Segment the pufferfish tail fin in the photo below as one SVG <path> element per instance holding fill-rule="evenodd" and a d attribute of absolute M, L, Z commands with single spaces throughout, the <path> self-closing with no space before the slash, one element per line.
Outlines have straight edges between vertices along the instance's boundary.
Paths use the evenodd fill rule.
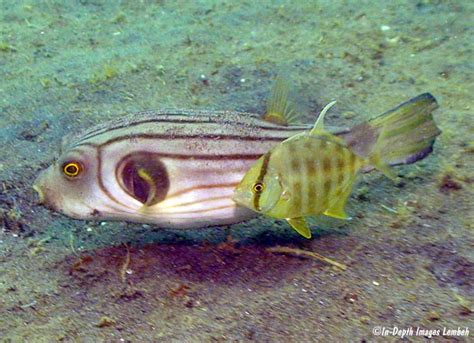
<path fill-rule="evenodd" d="M 424 93 L 403 103 L 392 109 L 364 123 L 357 125 L 348 133 L 342 135 L 342 137 L 355 153 L 364 157 L 371 155 L 372 165 L 377 168 L 386 170 L 389 165 L 411 164 L 424 158 L 432 152 L 435 139 L 441 132 L 434 121 L 432 112 L 439 107 L 436 99 L 429 93 Z"/>
<path fill-rule="evenodd" d="M 271 94 L 267 102 L 266 112 L 262 119 L 280 125 L 287 125 L 296 123 L 299 115 L 295 105 L 290 99 L 290 81 L 282 76 L 278 76 L 272 89 Z"/>

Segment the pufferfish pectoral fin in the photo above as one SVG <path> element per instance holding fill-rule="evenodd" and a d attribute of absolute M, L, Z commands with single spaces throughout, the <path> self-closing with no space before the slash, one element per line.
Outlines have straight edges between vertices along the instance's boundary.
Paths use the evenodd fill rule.
<path fill-rule="evenodd" d="M 286 218 L 287 221 L 292 228 L 296 230 L 299 234 L 308 239 L 312 238 L 311 237 L 311 232 L 307 225 L 307 224 L 304 217 L 299 217 L 297 218 Z"/>
<path fill-rule="evenodd" d="M 263 117 L 264 120 L 281 125 L 287 125 L 297 122 L 298 112 L 296 109 L 295 104 L 290 101 L 290 81 L 282 76 L 278 76 L 272 89 L 271 94 L 267 102 L 266 114 Z"/>
<path fill-rule="evenodd" d="M 144 201 L 144 206 L 149 206 L 153 201 L 156 195 L 156 191 L 154 182 L 152 176 L 143 168 L 138 168 L 137 173 L 138 175 L 148 186 L 149 191 L 145 202 Z"/>

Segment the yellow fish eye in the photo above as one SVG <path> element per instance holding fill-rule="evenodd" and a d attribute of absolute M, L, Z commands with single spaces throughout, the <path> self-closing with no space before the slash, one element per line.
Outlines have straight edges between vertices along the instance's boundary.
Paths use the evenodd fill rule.
<path fill-rule="evenodd" d="M 253 192 L 258 194 L 259 193 L 263 192 L 263 191 L 265 187 L 263 183 L 259 182 L 258 182 L 253 185 L 252 190 Z"/>
<path fill-rule="evenodd" d="M 82 167 L 80 163 L 76 162 L 68 162 L 63 165 L 63 172 L 66 176 L 71 177 L 75 177 L 79 175 L 82 171 L 83 168 Z"/>

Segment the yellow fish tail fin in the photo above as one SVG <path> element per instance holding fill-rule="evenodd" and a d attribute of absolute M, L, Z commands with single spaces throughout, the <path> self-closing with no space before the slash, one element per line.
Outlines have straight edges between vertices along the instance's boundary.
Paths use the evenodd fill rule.
<path fill-rule="evenodd" d="M 285 125 L 292 124 L 297 122 L 298 116 L 298 112 L 296 109 L 295 104 L 290 101 L 290 82 L 285 78 L 278 76 L 273 87 L 271 94 L 267 102 L 266 114 L 262 118 L 266 120 L 280 125 Z"/>
<path fill-rule="evenodd" d="M 288 218 L 286 219 L 290 226 L 295 230 L 301 235 L 306 238 L 309 239 L 311 238 L 311 232 L 308 226 L 304 217 L 300 217 L 296 218 Z"/>
<path fill-rule="evenodd" d="M 356 154 L 363 157 L 367 157 L 374 153 L 380 155 L 380 161 L 373 157 L 373 166 L 411 164 L 424 158 L 431 153 L 436 138 L 441 132 L 434 121 L 431 113 L 439 107 L 436 100 L 430 93 L 424 93 L 368 121 L 356 126 L 341 136 Z"/>
<path fill-rule="evenodd" d="M 380 151 L 376 151 L 369 156 L 368 163 L 371 166 L 383 173 L 384 175 L 392 180 L 396 180 L 397 179 L 397 175 L 396 174 L 392 169 L 389 164 L 385 163 L 381 156 Z"/>
<path fill-rule="evenodd" d="M 369 126 L 380 133 L 375 146 L 374 151 L 379 152 L 382 164 L 387 165 L 410 164 L 426 157 L 431 151 L 436 138 L 441 132 L 437 126 L 433 119 L 432 113 L 438 106 L 436 99 L 430 93 L 426 93 L 418 96 L 375 118 L 368 122 Z"/>

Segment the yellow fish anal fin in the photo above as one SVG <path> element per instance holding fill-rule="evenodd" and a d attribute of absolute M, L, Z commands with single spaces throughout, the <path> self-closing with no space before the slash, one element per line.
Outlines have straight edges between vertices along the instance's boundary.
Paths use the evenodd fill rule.
<path fill-rule="evenodd" d="M 352 190 L 355 177 L 352 177 L 345 187 L 341 194 L 338 197 L 335 203 L 330 206 L 323 214 L 330 217 L 346 220 L 351 218 L 345 213 L 345 206 L 350 195 Z"/>
<path fill-rule="evenodd" d="M 282 125 L 287 125 L 296 122 L 298 115 L 296 110 L 294 106 L 289 99 L 290 89 L 290 85 L 289 81 L 282 77 L 278 76 L 272 89 L 272 91 L 267 103 L 266 113 L 263 117 L 264 120 L 277 124 Z"/>
<path fill-rule="evenodd" d="M 295 230 L 301 235 L 306 238 L 309 239 L 311 238 L 311 232 L 306 222 L 304 217 L 300 217 L 296 218 L 286 218 L 287 221 L 291 227 Z"/>
<path fill-rule="evenodd" d="M 338 202 L 331 208 L 326 210 L 323 214 L 327 216 L 339 219 L 345 220 L 350 219 L 347 214 L 346 214 L 344 209 L 345 205 L 345 202 L 338 200 Z"/>
<path fill-rule="evenodd" d="M 310 132 L 310 134 L 314 134 L 312 135 L 319 134 L 325 132 L 324 127 L 324 119 L 326 114 L 329 110 L 336 102 L 337 101 L 332 101 L 323 108 L 318 117 L 313 128 Z"/>

